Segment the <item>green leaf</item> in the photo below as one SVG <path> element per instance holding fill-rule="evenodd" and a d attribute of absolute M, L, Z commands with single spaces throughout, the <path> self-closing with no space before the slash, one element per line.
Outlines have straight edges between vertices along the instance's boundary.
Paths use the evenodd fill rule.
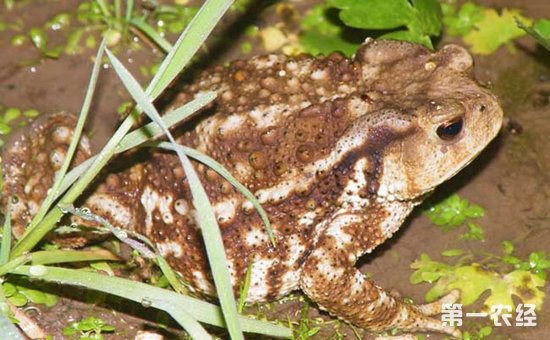
<path fill-rule="evenodd" d="M 442 296 L 446 293 L 454 289 L 460 289 L 461 293 L 461 298 L 460 302 L 465 306 L 473 304 L 485 291 L 489 290 L 490 294 L 484 302 L 483 310 L 488 310 L 490 306 L 500 304 L 514 306 L 512 296 L 516 296 L 524 303 L 532 303 L 541 308 L 545 293 L 539 288 L 544 286 L 545 282 L 538 276 L 528 271 L 522 270 L 516 270 L 510 273 L 503 275 L 497 273 L 493 271 L 482 269 L 480 265 L 474 264 L 458 267 L 446 272 L 428 292 L 426 296 L 427 301 L 432 301 Z"/>
<path fill-rule="evenodd" d="M 388 39 L 406 41 L 421 44 L 430 48 L 432 48 L 432 44 L 429 36 L 425 35 L 420 35 L 415 32 L 411 31 L 404 30 L 400 30 L 381 35 L 380 38 L 384 39 Z"/>
<path fill-rule="evenodd" d="M 473 223 L 469 222 L 467 224 L 469 231 L 461 235 L 460 239 L 472 240 L 476 240 L 483 241 L 484 239 L 484 234 L 482 228 Z"/>
<path fill-rule="evenodd" d="M 173 269 L 169 265 L 165 259 L 161 255 L 157 255 L 156 261 L 161 270 L 164 275 L 163 276 L 175 291 L 181 294 L 188 294 L 187 288 L 181 283 L 177 275 Z"/>
<path fill-rule="evenodd" d="M 181 71 L 187 64 L 220 19 L 233 2 L 229 0 L 207 0 L 196 14 L 180 36 L 172 49 L 164 59 L 157 73 L 149 85 L 147 93 L 153 98 L 157 97 Z"/>
<path fill-rule="evenodd" d="M 536 39 L 542 46 L 548 50 L 550 50 L 550 20 L 546 19 L 540 19 L 534 22 L 533 27 L 529 27 L 519 20 L 517 20 L 517 24 L 520 28 L 524 30 L 530 35 Z"/>
<path fill-rule="evenodd" d="M 366 29 L 392 29 L 408 25 L 414 16 L 413 8 L 410 2 L 406 0 L 327 0 L 327 5 L 341 9 L 339 16 L 346 25 L 357 28 Z"/>
<path fill-rule="evenodd" d="M 463 254 L 466 252 L 462 249 L 449 249 L 447 250 L 446 250 L 441 253 L 443 256 L 450 257 L 458 256 Z"/>
<path fill-rule="evenodd" d="M 11 196 L 7 203 L 5 219 L 2 234 L 2 239 L 0 251 L 0 265 L 5 265 L 8 261 L 11 248 L 12 229 L 11 228 Z"/>
<path fill-rule="evenodd" d="M 36 289 L 26 288 L 27 287 L 18 286 L 18 291 L 22 294 L 30 301 L 36 304 L 42 304 L 46 305 L 50 307 L 54 306 L 57 302 L 57 297 L 54 295 L 46 293 Z"/>
<path fill-rule="evenodd" d="M 325 5 L 316 5 L 307 12 L 302 22 L 302 33 L 300 37 L 300 42 L 307 52 L 314 55 L 321 54 L 327 55 L 334 51 L 339 51 L 350 57 L 357 49 L 361 41 L 354 42 L 349 40 L 344 37 L 344 30 L 343 23 L 339 22 L 339 19 L 332 16 L 331 8 Z"/>
<path fill-rule="evenodd" d="M 474 29 L 475 25 L 484 18 L 485 13 L 484 8 L 471 2 L 467 2 L 462 6 L 458 12 L 454 9 L 453 5 L 446 4 L 442 5 L 443 13 L 443 22 L 446 28 L 447 33 L 452 36 L 464 36 Z"/>
<path fill-rule="evenodd" d="M 484 210 L 481 206 L 473 204 L 470 204 L 465 210 L 465 215 L 470 218 L 478 218 L 484 216 L 485 211 Z"/>
<path fill-rule="evenodd" d="M 5 297 L 9 297 L 17 293 L 17 288 L 12 284 L 8 282 L 4 282 L 2 285 L 2 287 Z"/>
<path fill-rule="evenodd" d="M 431 260 L 428 254 L 422 253 L 419 260 L 415 260 L 410 267 L 417 270 L 411 275 L 410 280 L 411 283 L 416 284 L 423 282 L 432 282 L 436 280 L 447 272 L 447 271 L 452 270 L 452 267 L 443 263 Z"/>
<path fill-rule="evenodd" d="M 241 313 L 244 307 L 250 286 L 251 276 L 252 266 L 253 262 L 250 258 L 248 265 L 247 270 L 244 281 L 241 286 L 239 291 L 238 312 Z"/>
<path fill-rule="evenodd" d="M 134 26 L 138 29 L 142 31 L 147 37 L 158 45 L 164 52 L 168 53 L 172 49 L 172 45 L 152 27 L 144 20 L 140 18 L 135 18 L 130 21 L 130 24 Z"/>
<path fill-rule="evenodd" d="M 502 246 L 505 254 L 507 255 L 511 255 L 512 254 L 514 250 L 514 246 L 512 242 L 506 240 L 502 242 Z"/>
<path fill-rule="evenodd" d="M 20 109 L 19 108 L 11 107 L 5 110 L 4 117 L 3 119 L 4 123 L 8 124 L 14 120 L 20 117 L 22 113 Z"/>
<path fill-rule="evenodd" d="M 430 37 L 439 35 L 441 30 L 441 8 L 438 0 L 416 0 L 412 1 L 404 0 L 327 0 L 327 5 L 341 9 L 339 16 L 345 24 L 351 27 L 369 30 L 400 30 L 385 33 L 380 38 L 405 40 L 420 43 L 432 49 Z M 398 29 L 405 26 L 406 30 Z"/>
<path fill-rule="evenodd" d="M 442 27 L 442 12 L 440 3 L 436 0 L 412 0 L 413 5 L 416 10 L 415 19 L 410 25 L 411 31 L 416 31 L 419 35 L 426 36 L 437 36 L 440 34 Z"/>
<path fill-rule="evenodd" d="M 12 295 L 13 296 L 8 297 L 8 301 L 17 307 L 21 307 L 25 306 L 28 302 L 28 300 L 26 296 L 19 292 L 16 293 Z"/>
<path fill-rule="evenodd" d="M 32 260 L 32 264 L 56 264 L 73 262 L 92 261 L 116 261 L 120 259 L 109 251 L 101 248 L 92 248 L 88 250 L 60 250 L 56 249 L 52 250 L 39 251 L 30 253 Z"/>
<path fill-rule="evenodd" d="M 465 222 L 466 218 L 477 218 L 483 216 L 484 212 L 483 208 L 477 205 L 471 204 L 465 199 L 461 199 L 457 194 L 453 194 L 437 204 L 429 206 L 424 212 L 431 221 L 436 225 L 444 227 L 444 230 L 448 230 L 458 226 Z"/>
<path fill-rule="evenodd" d="M 29 36 L 32 42 L 36 48 L 40 50 L 44 50 L 46 48 L 47 42 L 47 36 L 45 32 L 42 29 L 34 27 L 29 30 Z"/>
<path fill-rule="evenodd" d="M 516 18 L 531 25 L 532 20 L 522 16 L 520 11 L 516 9 L 508 9 L 504 8 L 500 14 L 494 9 L 485 9 L 483 19 L 477 22 L 474 29 L 464 36 L 464 40 L 470 47 L 471 52 L 478 54 L 487 55 L 493 53 L 501 46 L 516 38 L 523 36 L 527 33 L 516 25 Z"/>

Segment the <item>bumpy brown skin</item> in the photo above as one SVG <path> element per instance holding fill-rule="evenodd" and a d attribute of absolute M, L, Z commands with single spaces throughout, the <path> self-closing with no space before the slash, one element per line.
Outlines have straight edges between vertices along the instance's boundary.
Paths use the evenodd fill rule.
<path fill-rule="evenodd" d="M 376 332 L 395 328 L 407 331 L 439 331 L 459 336 L 459 331 L 428 316 L 439 313 L 442 302 L 450 302 L 458 297 L 455 292 L 441 302 L 423 306 L 405 304 L 368 280 L 353 266 L 358 258 L 390 237 L 424 196 L 469 163 L 498 132 L 503 115 L 494 96 L 477 84 L 469 75 L 473 60 L 464 49 L 450 44 L 435 54 L 414 44 L 391 41 L 367 41 L 351 60 L 337 54 L 319 58 L 272 55 L 234 62 L 228 67 L 206 72 L 182 92 L 177 101 L 183 104 L 200 91 L 213 90 L 218 92 L 217 100 L 193 127 L 177 131 L 180 143 L 194 147 L 222 163 L 242 183 L 257 195 L 270 217 L 278 246 L 272 247 L 259 217 L 250 204 L 232 186 L 213 171 L 200 164 L 195 164 L 218 217 L 235 288 L 239 284 L 252 260 L 252 278 L 247 301 L 273 300 L 300 288 L 323 308 L 340 318 Z M 172 265 L 201 293 L 214 295 L 201 236 L 196 223 L 189 188 L 179 162 L 173 154 L 156 151 L 142 151 L 119 157 L 85 200 L 84 204 L 116 225 L 142 233 L 154 242 Z M 73 127 L 74 120 L 61 121 L 55 116 L 32 125 L 43 136 L 38 145 L 29 143 L 29 137 L 38 133 L 23 133 L 8 145 L 4 154 L 4 197 L 16 196 L 20 202 L 12 211 L 14 222 L 21 229 L 34 211 L 25 207 L 39 204 L 46 192 L 35 188 L 51 183 L 52 167 L 48 158 L 32 156 L 68 144 L 65 140 L 49 140 L 48 136 L 61 126 Z M 39 170 L 42 179 L 31 183 L 29 174 Z M 444 130 L 457 121 L 462 121 L 462 128 Z"/>

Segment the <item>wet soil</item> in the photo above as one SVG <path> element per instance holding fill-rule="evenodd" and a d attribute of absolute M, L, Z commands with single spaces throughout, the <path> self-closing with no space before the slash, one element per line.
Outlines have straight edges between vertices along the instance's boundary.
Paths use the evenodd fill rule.
<path fill-rule="evenodd" d="M 530 37 L 525 37 L 489 56 L 483 57 L 476 56 L 476 76 L 499 96 L 506 116 L 506 123 L 500 135 L 478 159 L 458 175 L 437 189 L 432 197 L 434 201 L 456 192 L 462 197 L 485 208 L 485 216 L 475 222 L 484 229 L 485 241 L 460 241 L 458 236 L 466 231 L 461 229 L 445 233 L 431 224 L 427 218 L 418 212 L 414 214 L 394 237 L 362 262 L 361 270 L 368 273 L 382 286 L 393 289 L 417 302 L 422 302 L 430 285 L 413 285 L 408 281 L 412 271 L 410 263 L 426 252 L 432 259 L 446 261 L 439 253 L 450 248 L 463 248 L 478 254 L 490 253 L 501 254 L 501 242 L 508 239 L 514 242 L 518 256 L 524 258 L 533 251 L 550 251 L 550 53 L 537 46 Z M 14 48 L 9 44 L 13 31 L 0 32 L 0 105 L 26 108 L 33 107 L 44 113 L 60 111 L 79 112 L 92 64 L 92 50 L 77 56 L 63 56 L 57 60 L 42 59 L 33 47 Z M 56 338 L 62 338 L 61 331 L 69 322 L 91 315 L 99 316 L 117 328 L 117 334 L 107 337 L 119 339 L 133 338 L 136 330 L 149 327 L 142 318 L 158 320 L 157 315 L 135 306 L 104 304 L 100 309 L 96 304 L 73 299 L 80 294 L 71 293 L 52 309 L 40 308 L 40 315 L 31 315 Z M 111 69 L 102 71 L 89 128 L 96 151 L 119 121 L 115 110 L 127 97 Z M 76 8 L 78 1 L 33 1 L 31 5 L 9 11 L 0 6 L 0 16 L 5 21 L 21 19 L 25 27 L 39 25 L 59 11 L 70 11 Z M 537 314 L 537 327 L 496 327 L 489 339 L 550 339 L 550 308 L 547 301 Z M 510 7 L 519 8 L 529 17 L 550 17 L 550 3 L 546 0 L 486 0 L 478 2 L 498 8 Z M 118 54 L 129 65 L 134 74 L 139 74 L 137 66 L 155 61 L 159 55 L 146 47 L 136 52 L 119 47 Z M 298 317 L 301 303 L 296 300 L 290 303 L 271 305 L 272 317 L 286 318 L 285 313 Z M 235 44 L 226 44 L 221 55 L 214 62 L 221 63 L 241 55 L 240 42 L 248 39 L 241 35 Z M 257 17 L 249 20 L 261 25 L 269 25 L 281 20 L 281 15 L 272 6 Z M 320 339 L 335 336 L 334 324 L 329 324 L 316 337 Z M 246 57 L 262 50 L 254 39 L 255 47 Z M 310 316 L 325 315 L 312 307 Z M 297 3 L 298 8 L 309 5 L 309 1 Z M 366 340 L 374 336 L 358 331 Z M 354 337 L 343 325 L 340 331 Z M 477 319 L 471 321 L 480 324 L 490 323 Z M 548 296 L 550 289 L 548 284 L 543 289 Z M 431 339 L 443 338 L 432 334 Z"/>

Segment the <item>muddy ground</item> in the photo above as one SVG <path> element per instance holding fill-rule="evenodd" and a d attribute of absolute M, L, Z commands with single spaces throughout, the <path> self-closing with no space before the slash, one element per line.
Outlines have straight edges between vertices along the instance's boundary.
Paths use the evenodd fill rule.
<path fill-rule="evenodd" d="M 534 251 L 550 251 L 550 53 L 537 46 L 531 38 L 523 37 L 508 48 L 500 48 L 495 54 L 484 57 L 476 56 L 476 75 L 482 83 L 488 84 L 499 97 L 503 106 L 507 122 L 500 135 L 480 157 L 460 174 L 437 189 L 433 199 L 445 197 L 454 192 L 485 208 L 485 216 L 476 222 L 483 227 L 486 241 L 459 241 L 458 237 L 465 229 L 445 233 L 431 224 L 427 218 L 419 213 L 414 214 L 394 237 L 362 262 L 362 271 L 370 273 L 381 286 L 394 289 L 418 302 L 422 302 L 429 285 L 414 285 L 409 282 L 411 262 L 424 252 L 434 259 L 442 261 L 441 251 L 452 248 L 468 249 L 477 254 L 487 252 L 500 254 L 502 240 L 512 240 L 516 246 L 518 256 L 523 257 Z M 57 60 L 43 59 L 32 46 L 13 48 L 10 43 L 13 31 L 0 32 L 0 105 L 26 108 L 33 107 L 44 113 L 60 111 L 79 112 L 91 68 L 92 50 L 77 56 L 63 56 Z M 100 308 L 91 303 L 63 299 L 52 309 L 40 308 L 40 314 L 32 315 L 57 338 L 62 338 L 60 331 L 69 321 L 96 314 L 116 327 L 119 333 L 108 338 L 132 338 L 136 330 L 145 327 L 142 320 L 124 314 L 126 307 Z M 111 69 L 105 69 L 101 76 L 89 128 L 94 147 L 98 149 L 115 127 L 118 119 L 115 108 L 128 97 Z M 10 11 L 0 5 L 0 14 L 3 20 L 21 19 L 25 27 L 39 25 L 58 12 L 74 10 L 79 1 L 48 1 L 44 0 Z M 496 327 L 490 339 L 550 339 L 550 308 L 547 301 L 537 315 L 537 327 Z M 550 17 L 550 3 L 546 0 L 487 0 L 478 2 L 497 8 L 510 7 L 522 9 L 524 14 L 533 18 Z M 157 60 L 159 55 L 146 46 L 138 52 L 118 50 L 119 56 L 129 64 L 136 75 L 139 65 Z M 246 18 L 260 25 L 269 25 L 281 20 L 273 6 Z M 221 63 L 240 55 L 240 43 L 235 43 L 213 62 Z M 297 315 L 300 305 L 298 301 L 277 308 Z M 156 316 L 133 305 L 130 309 L 143 317 L 155 320 Z M 332 336 L 335 328 L 329 325 L 316 336 L 321 339 Z M 248 56 L 262 50 L 256 47 Z M 368 334 L 359 332 L 366 339 L 372 338 Z M 68 295 L 75 297 L 83 294 L 75 292 Z M 304 2 L 299 2 L 295 5 L 302 9 Z M 548 283 L 543 291 L 550 294 Z M 313 309 L 311 318 L 319 313 Z M 479 325 L 485 322 L 475 319 Z M 429 336 L 435 340 L 441 336 Z"/>

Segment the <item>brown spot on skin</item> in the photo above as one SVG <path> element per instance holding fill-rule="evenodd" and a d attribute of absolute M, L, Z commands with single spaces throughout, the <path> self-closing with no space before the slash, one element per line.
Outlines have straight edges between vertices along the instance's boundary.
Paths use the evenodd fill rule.
<path fill-rule="evenodd" d="M 307 139 L 307 133 L 306 131 L 302 129 L 298 129 L 295 134 L 295 137 L 296 141 L 301 142 L 305 142 Z"/>
<path fill-rule="evenodd" d="M 312 161 L 314 157 L 314 151 L 313 147 L 304 144 L 299 146 L 296 151 L 296 156 L 297 160 L 304 163 Z"/>
<path fill-rule="evenodd" d="M 261 142 L 265 145 L 274 145 L 277 141 L 277 136 L 276 129 L 273 127 L 271 127 L 269 128 L 261 134 Z"/>
<path fill-rule="evenodd" d="M 219 189 L 220 187 L 220 192 L 223 194 L 228 194 L 232 191 L 232 187 L 230 183 L 225 181 L 221 183 Z"/>
<path fill-rule="evenodd" d="M 254 146 L 252 142 L 248 140 L 240 140 L 237 145 L 237 149 L 240 151 L 247 152 L 252 151 L 254 148 Z"/>
<path fill-rule="evenodd" d="M 47 191 L 45 186 L 41 184 L 38 184 L 34 186 L 31 192 L 31 197 L 32 199 L 37 201 L 46 196 L 46 193 Z"/>
<path fill-rule="evenodd" d="M 181 166 L 176 166 L 174 169 L 174 177 L 175 175 L 177 179 L 181 179 L 185 176 L 185 172 Z"/>
<path fill-rule="evenodd" d="M 261 169 L 265 168 L 267 163 L 267 159 L 264 153 L 260 152 L 261 151 L 257 151 L 252 153 L 249 155 L 249 162 L 253 168 L 258 170 Z"/>
<path fill-rule="evenodd" d="M 277 90 L 277 86 L 278 84 L 274 77 L 267 77 L 265 78 L 264 78 L 260 81 L 260 85 L 264 88 L 269 89 L 267 90 L 273 91 Z"/>
<path fill-rule="evenodd" d="M 274 173 L 279 176 L 283 175 L 287 170 L 288 169 L 286 165 L 282 162 L 276 162 L 274 168 Z"/>
<path fill-rule="evenodd" d="M 213 182 L 218 180 L 219 178 L 217 172 L 212 169 L 208 168 L 205 172 L 206 179 L 209 181 Z"/>
<path fill-rule="evenodd" d="M 120 181 L 118 176 L 114 174 L 109 174 L 106 179 L 106 183 L 108 187 L 114 188 L 118 187 L 120 185 Z"/>
<path fill-rule="evenodd" d="M 245 80 L 246 78 L 246 73 L 243 71 L 238 71 L 234 74 L 234 78 L 237 82 L 241 82 Z"/>
<path fill-rule="evenodd" d="M 46 153 L 44 152 L 40 152 L 36 157 L 36 161 L 40 163 L 43 163 L 47 161 L 48 159 L 48 157 Z"/>
<path fill-rule="evenodd" d="M 313 199 L 309 199 L 306 203 L 306 209 L 312 211 L 317 207 L 317 202 Z"/>

